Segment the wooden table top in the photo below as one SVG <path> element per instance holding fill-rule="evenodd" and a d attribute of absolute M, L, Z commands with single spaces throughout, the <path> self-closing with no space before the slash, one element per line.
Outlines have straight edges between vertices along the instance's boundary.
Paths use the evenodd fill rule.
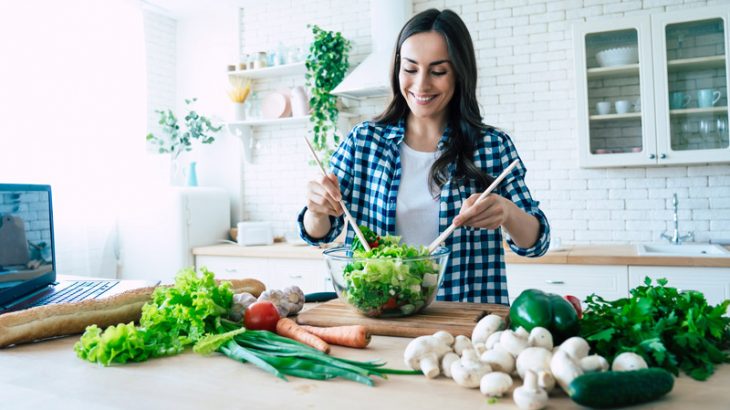
<path fill-rule="evenodd" d="M 510 397 L 501 398 L 496 404 L 489 404 L 478 390 L 466 389 L 443 377 L 429 380 L 422 376 L 392 376 L 387 380 L 377 380 L 375 388 L 344 380 L 316 381 L 294 378 L 287 382 L 278 379 L 249 364 L 239 363 L 217 354 L 206 358 L 189 352 L 177 356 L 106 368 L 82 361 L 76 357 L 73 348 L 78 336 L 59 339 L 0 350 L 0 408 L 7 409 L 155 409 L 415 409 L 421 410 L 470 409 L 494 410 L 517 409 Z M 697 382 L 684 375 L 677 379 L 673 392 L 661 400 L 631 409 L 697 409 L 710 410 L 730 408 L 730 365 L 721 366 L 708 382 Z M 333 346 L 332 355 L 359 360 L 384 359 L 392 368 L 404 368 L 402 353 L 410 339 L 375 335 L 371 344 L 365 351 Z M 581 409 L 562 394 L 550 399 L 549 409 Z"/>

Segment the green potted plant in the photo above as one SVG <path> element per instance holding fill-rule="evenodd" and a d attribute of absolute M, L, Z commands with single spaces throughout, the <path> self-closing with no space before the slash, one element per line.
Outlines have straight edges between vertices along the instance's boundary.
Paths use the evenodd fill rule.
<path fill-rule="evenodd" d="M 184 100 L 189 109 L 184 118 L 185 130 L 181 130 L 178 119 L 171 109 L 165 110 L 155 110 L 159 115 L 159 123 L 162 127 L 163 136 L 158 137 L 152 133 L 147 133 L 146 140 L 155 146 L 159 154 L 170 154 L 171 164 L 171 182 L 177 185 L 181 184 L 185 176 L 179 160 L 182 153 L 192 151 L 193 141 L 197 140 L 204 144 L 212 144 L 215 140 L 215 133 L 221 130 L 222 125 L 215 126 L 209 118 L 198 113 L 190 107 L 198 99 L 194 98 Z M 187 176 L 189 185 L 196 185 L 197 183 L 194 173 L 195 163 L 191 161 L 190 165 L 191 169 Z"/>
<path fill-rule="evenodd" d="M 310 118 L 314 149 L 320 153 L 320 158 L 326 165 L 331 154 L 339 143 L 340 139 L 337 128 L 337 123 L 339 112 L 337 105 L 337 97 L 331 94 L 332 90 L 342 81 L 349 67 L 348 57 L 351 46 L 350 41 L 345 38 L 338 32 L 324 30 L 313 24 L 311 28 L 314 37 L 305 61 L 306 71 L 305 77 L 307 87 L 311 96 L 309 102 L 311 113 Z M 332 142 L 328 142 L 331 134 Z"/>

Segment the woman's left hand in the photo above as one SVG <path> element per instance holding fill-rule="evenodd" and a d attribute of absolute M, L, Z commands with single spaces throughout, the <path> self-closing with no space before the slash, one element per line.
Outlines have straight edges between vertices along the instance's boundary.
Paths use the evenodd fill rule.
<path fill-rule="evenodd" d="M 496 194 L 490 194 L 483 200 L 477 203 L 478 199 L 481 194 L 477 193 L 472 195 L 465 200 L 458 215 L 453 221 L 455 227 L 464 226 L 494 230 L 505 224 L 508 219 L 512 203 L 508 199 Z"/>

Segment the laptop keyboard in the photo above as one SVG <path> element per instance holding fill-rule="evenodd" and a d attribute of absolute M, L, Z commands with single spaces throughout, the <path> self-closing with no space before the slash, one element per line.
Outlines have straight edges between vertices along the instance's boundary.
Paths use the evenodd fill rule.
<path fill-rule="evenodd" d="M 53 293 L 40 299 L 26 307 L 30 307 L 67 302 L 72 302 L 87 299 L 92 299 L 104 293 L 119 283 L 119 281 L 79 281 L 58 292 Z"/>

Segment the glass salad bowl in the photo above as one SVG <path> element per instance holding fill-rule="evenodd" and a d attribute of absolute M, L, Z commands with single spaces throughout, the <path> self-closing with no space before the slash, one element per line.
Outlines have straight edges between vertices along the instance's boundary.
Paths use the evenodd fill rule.
<path fill-rule="evenodd" d="M 390 247 L 382 252 L 352 252 L 349 246 L 345 246 L 324 250 L 325 261 L 339 299 L 358 312 L 368 317 L 399 317 L 412 315 L 421 311 L 433 301 L 441 284 L 450 253 L 449 249 L 440 246 L 430 256 L 425 249 L 420 250 L 402 245 L 398 247 Z"/>

